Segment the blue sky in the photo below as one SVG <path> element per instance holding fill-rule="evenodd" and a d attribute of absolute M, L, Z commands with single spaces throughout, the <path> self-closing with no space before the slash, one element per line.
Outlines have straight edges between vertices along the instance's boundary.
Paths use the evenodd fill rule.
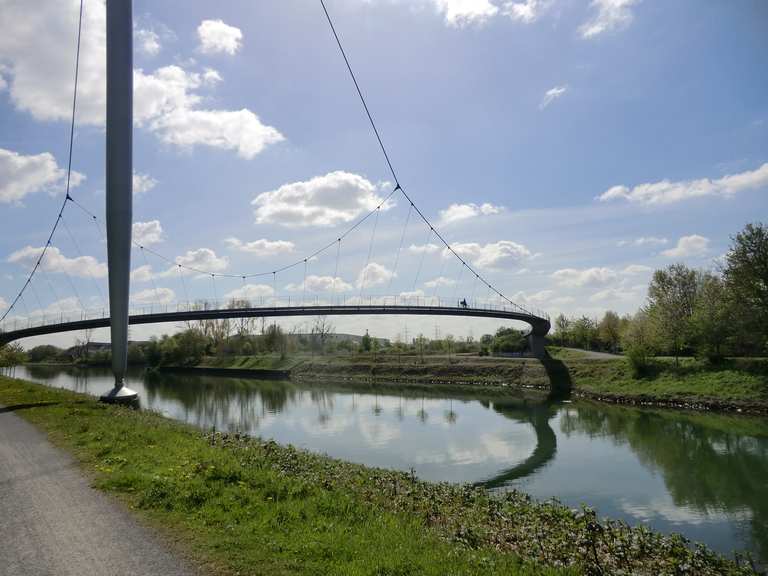
<path fill-rule="evenodd" d="M 607 308 L 629 313 L 642 304 L 651 270 L 676 261 L 711 268 L 741 227 L 768 214 L 768 7 L 762 1 L 550 0 L 328 0 L 328 5 L 391 155 L 401 184 L 460 252 L 514 301 L 556 313 L 599 315 Z M 142 241 L 167 257 L 223 274 L 268 270 L 298 259 L 335 237 L 392 191 L 391 179 L 317 1 L 186 3 L 135 0 L 135 222 Z M 40 1 L 33 13 L 22 0 L 0 0 L 2 22 L 10 22 L 0 41 L 0 308 L 10 303 L 44 242 L 62 199 L 62 171 L 66 164 L 78 2 Z M 457 265 L 429 246 L 417 279 L 428 230 L 410 223 L 397 271 L 393 263 L 409 206 L 398 197 L 381 211 L 363 292 L 470 297 L 474 289 Z M 15 315 L 25 316 L 78 308 L 68 277 L 86 307 L 102 307 L 106 251 L 96 226 L 72 205 L 64 216 L 77 244 L 61 229 L 53 240 L 58 251 L 44 260 L 45 273 Z M 104 209 L 104 3 L 86 0 L 79 104 L 73 166 L 77 173 L 72 195 L 100 216 Z M 329 284 L 348 296 L 358 293 L 371 235 L 370 222 L 342 244 L 338 277 L 334 284 L 335 252 L 309 263 L 307 294 L 328 294 Z M 185 299 L 184 286 L 162 260 L 133 251 L 133 302 L 147 304 Z M 434 321 L 378 318 L 334 321 L 339 330 L 361 333 L 366 327 L 385 336 L 434 331 Z M 271 296 L 271 281 L 216 280 L 216 295 Z M 280 274 L 275 285 L 279 294 L 302 294 L 303 268 Z M 190 275 L 184 280 L 190 298 L 212 297 L 211 280 Z M 445 320 L 441 332 L 478 335 L 496 324 L 479 322 L 471 327 Z M 167 326 L 134 333 L 135 338 L 173 328 Z"/>

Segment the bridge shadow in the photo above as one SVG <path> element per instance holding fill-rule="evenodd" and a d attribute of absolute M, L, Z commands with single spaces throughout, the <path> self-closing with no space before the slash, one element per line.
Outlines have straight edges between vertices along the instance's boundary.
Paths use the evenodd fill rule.
<path fill-rule="evenodd" d="M 42 401 L 44 402 L 30 403 L 19 404 L 8 406 L 0 407 L 0 414 L 12 412 L 20 410 L 56 405 L 61 402 L 55 401 Z"/>

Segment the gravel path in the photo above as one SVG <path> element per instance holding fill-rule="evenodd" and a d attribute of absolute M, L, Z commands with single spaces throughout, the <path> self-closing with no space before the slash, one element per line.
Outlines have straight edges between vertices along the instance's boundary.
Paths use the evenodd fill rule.
<path fill-rule="evenodd" d="M 174 556 L 151 530 L 138 524 L 128 512 L 106 495 L 92 488 L 71 458 L 51 445 L 43 433 L 14 413 L 19 409 L 35 409 L 21 406 L 0 407 L 0 575 L 112 576 L 145 575 L 177 576 L 200 574 L 191 565 Z"/>

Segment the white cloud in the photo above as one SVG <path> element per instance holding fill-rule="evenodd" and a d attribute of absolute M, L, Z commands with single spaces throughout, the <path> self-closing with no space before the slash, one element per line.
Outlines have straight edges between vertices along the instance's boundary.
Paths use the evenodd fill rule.
<path fill-rule="evenodd" d="M 2 297 L 0 295 L 0 311 L 2 311 L 8 308 L 8 304 L 6 300 Z"/>
<path fill-rule="evenodd" d="M 585 38 L 591 38 L 606 32 L 623 29 L 629 25 L 633 19 L 632 7 L 640 2 L 640 0 L 592 0 L 590 7 L 596 12 L 592 18 L 583 24 L 580 28 L 581 35 Z"/>
<path fill-rule="evenodd" d="M 0 21 L 6 24 L 0 37 L 0 60 L 8 65 L 5 76 L 10 88 L 11 100 L 16 108 L 28 112 L 37 120 L 69 120 L 71 115 L 74 60 L 74 40 L 77 29 L 79 2 L 56 0 L 36 0 L 33 11 L 29 2 L 22 0 L 6 0 L 0 4 Z M 106 35 L 106 16 L 104 0 L 92 0 L 84 9 L 79 69 L 77 118 L 79 124 L 102 125 L 104 121 L 106 101 L 105 85 Z"/>
<path fill-rule="evenodd" d="M 225 53 L 229 55 L 233 55 L 241 48 L 243 35 L 241 30 L 236 27 L 228 25 L 220 20 L 203 20 L 197 29 L 197 33 L 200 43 L 199 50 L 206 54 Z"/>
<path fill-rule="evenodd" d="M 230 299 L 244 299 L 251 300 L 266 297 L 270 297 L 275 293 L 271 286 L 264 284 L 247 284 L 225 294 L 225 298 Z"/>
<path fill-rule="evenodd" d="M 215 273 L 224 271 L 228 266 L 229 262 L 227 257 L 218 257 L 214 251 L 208 248 L 199 248 L 199 249 L 187 251 L 185 255 L 176 257 L 175 262 L 180 265 L 194 270 L 182 269 L 181 273 L 185 275 L 195 273 L 195 271 L 203 273 Z M 179 274 L 179 267 L 176 264 L 157 276 L 161 277 L 166 277 Z"/>
<path fill-rule="evenodd" d="M 348 291 L 354 288 L 340 277 L 309 275 L 306 279 L 306 290 L 312 292 L 334 292 L 338 293 Z M 286 290 L 294 292 L 304 291 L 304 283 L 295 284 L 291 283 L 286 286 Z"/>
<path fill-rule="evenodd" d="M 285 184 L 277 189 L 257 195 L 252 202 L 257 223 L 276 223 L 288 226 L 331 226 L 350 222 L 363 214 L 376 208 L 384 200 L 379 194 L 381 188 L 359 175 L 341 171 L 336 171 L 325 175 L 314 177 L 309 180 Z M 390 208 L 394 205 L 387 201 L 382 207 L 383 211 Z"/>
<path fill-rule="evenodd" d="M 508 16 L 512 19 L 518 21 L 528 24 L 537 20 L 549 6 L 552 3 L 548 0 L 525 0 L 523 1 L 508 1 L 503 4 L 502 11 L 504 15 Z"/>
<path fill-rule="evenodd" d="M 404 291 L 399 293 L 399 297 L 404 298 L 415 298 L 424 297 L 424 291 L 420 289 L 416 289 L 418 290 L 408 291 Z"/>
<path fill-rule="evenodd" d="M 621 185 L 612 187 L 597 198 L 601 201 L 623 199 L 633 203 L 648 205 L 664 205 L 699 197 L 714 196 L 729 197 L 746 190 L 768 188 L 768 162 L 764 164 L 755 170 L 727 176 L 713 180 L 707 178 L 692 180 L 672 182 L 664 180 L 658 182 L 641 184 L 631 188 Z"/>
<path fill-rule="evenodd" d="M 439 250 L 439 246 L 432 243 L 427 243 L 429 244 L 417 245 L 411 244 L 408 249 L 409 252 L 416 254 L 431 254 L 436 252 Z"/>
<path fill-rule="evenodd" d="M 622 274 L 629 275 L 635 275 L 648 273 L 653 271 L 653 268 L 643 265 L 633 264 L 629 265 L 622 270 Z"/>
<path fill-rule="evenodd" d="M 396 276 L 395 273 L 384 266 L 375 262 L 371 262 L 361 270 L 356 283 L 357 287 L 367 288 L 383 284 L 387 282 L 392 278 Z"/>
<path fill-rule="evenodd" d="M 631 240 L 623 240 L 618 242 L 617 246 L 621 247 L 626 246 L 643 246 L 647 245 L 651 246 L 658 245 L 663 245 L 668 243 L 668 238 L 656 237 L 650 236 L 652 237 L 641 237 Z"/>
<path fill-rule="evenodd" d="M 641 296 L 645 287 L 643 286 L 626 287 L 620 286 L 615 287 L 608 287 L 593 294 L 588 298 L 592 302 L 619 301 L 632 301 Z"/>
<path fill-rule="evenodd" d="M 132 270 L 130 274 L 130 278 L 131 282 L 139 282 L 137 283 L 146 282 L 152 280 L 153 274 L 151 265 L 142 265 Z"/>
<path fill-rule="evenodd" d="M 293 242 L 282 240 L 271 241 L 266 239 L 261 239 L 245 243 L 235 237 L 231 237 L 224 240 L 231 249 L 252 254 L 259 257 L 265 257 L 294 252 L 295 245 Z"/>
<path fill-rule="evenodd" d="M 496 206 L 489 203 L 484 203 L 480 205 L 473 203 L 465 204 L 452 204 L 447 208 L 439 212 L 440 219 L 443 224 L 448 224 L 482 215 L 494 215 L 502 212 L 506 209 L 501 206 Z"/>
<path fill-rule="evenodd" d="M 134 222 L 132 230 L 133 237 L 133 241 L 143 246 L 147 246 L 159 243 L 163 241 L 163 229 L 158 219 L 146 222 Z"/>
<path fill-rule="evenodd" d="M 591 267 L 593 268 L 581 269 L 568 268 L 555 271 L 551 276 L 557 283 L 563 286 L 576 287 L 601 285 L 607 284 L 617 279 L 618 275 L 615 271 L 609 268 L 601 267 Z"/>
<path fill-rule="evenodd" d="M 498 7 L 489 0 L 432 0 L 439 13 L 443 15 L 447 24 L 456 27 L 461 27 L 472 24 L 482 24 L 498 13 Z"/>
<path fill-rule="evenodd" d="M 137 29 L 134 34 L 134 43 L 138 50 L 140 52 L 147 56 L 156 56 L 160 51 L 162 47 L 160 42 L 160 38 L 158 34 L 152 30 L 148 29 Z"/>
<path fill-rule="evenodd" d="M 175 292 L 169 288 L 159 287 L 156 289 L 146 289 L 130 295 L 131 302 L 137 304 L 168 304 L 174 301 L 176 298 Z"/>
<path fill-rule="evenodd" d="M 674 248 L 669 249 L 662 252 L 663 256 L 671 258 L 682 258 L 702 256 L 706 254 L 708 250 L 709 240 L 708 238 L 695 234 L 693 235 L 681 237 Z"/>
<path fill-rule="evenodd" d="M 456 284 L 456 281 L 446 277 L 440 276 L 425 282 L 424 286 L 428 288 L 433 288 L 445 286 L 451 286 Z"/>
<path fill-rule="evenodd" d="M 474 265 L 483 268 L 493 267 L 500 264 L 513 265 L 529 259 L 533 256 L 527 247 L 512 241 L 503 240 L 496 242 L 483 245 L 476 243 L 457 243 L 450 245 L 456 253 L 468 260 Z M 450 252 L 447 248 L 443 250 L 443 257 L 447 258 L 452 256 Z"/>
<path fill-rule="evenodd" d="M 548 107 L 551 103 L 560 98 L 567 93 L 568 89 L 568 85 L 564 85 L 560 86 L 556 86 L 546 91 L 539 105 L 539 109 L 543 110 Z"/>
<path fill-rule="evenodd" d="M 192 91 L 204 86 L 218 83 L 222 78 L 214 71 L 209 69 L 202 74 L 188 72 L 176 65 L 162 67 L 151 74 L 146 74 L 140 69 L 134 71 L 135 117 L 137 125 L 145 125 L 165 142 L 186 148 L 202 145 L 228 150 L 235 150 L 242 158 L 251 159 L 269 145 L 283 141 L 285 137 L 276 129 L 262 123 L 258 116 L 248 109 L 232 110 L 206 110 L 197 108 L 202 98 Z"/>
<path fill-rule="evenodd" d="M 7 149 L 0 148 L 0 203 L 20 202 L 27 195 L 41 191 L 46 191 L 54 193 L 64 190 L 66 179 L 66 170 L 58 166 L 54 157 L 48 152 L 35 155 L 23 155 Z M 70 188 L 76 187 L 85 180 L 85 176 L 77 172 L 73 171 L 71 175 Z"/>
<path fill-rule="evenodd" d="M 134 172 L 132 176 L 132 190 L 134 195 L 141 195 L 153 189 L 158 184 L 157 180 L 146 174 Z"/>
<path fill-rule="evenodd" d="M 67 258 L 56 246 L 49 246 L 39 267 L 46 272 L 58 273 L 65 272 L 71 276 L 102 278 L 107 276 L 107 264 L 99 262 L 93 256 L 81 256 L 74 258 Z M 15 252 L 8 257 L 7 261 L 11 263 L 17 263 L 31 269 L 44 250 L 40 247 L 27 246 Z"/>

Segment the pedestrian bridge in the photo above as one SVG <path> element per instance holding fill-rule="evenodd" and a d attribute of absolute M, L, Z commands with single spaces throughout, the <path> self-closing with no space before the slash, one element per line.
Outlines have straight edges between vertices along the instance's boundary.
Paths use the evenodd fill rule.
<path fill-rule="evenodd" d="M 537 355 L 543 353 L 543 338 L 550 330 L 550 320 L 544 312 L 534 313 L 516 306 L 485 302 L 455 303 L 451 305 L 446 301 L 438 298 L 420 297 L 397 297 L 374 296 L 362 298 L 333 299 L 305 301 L 301 298 L 278 299 L 274 298 L 264 299 L 256 303 L 235 300 L 229 301 L 204 301 L 171 305 L 155 305 L 131 309 L 129 319 L 130 325 L 246 318 L 266 318 L 303 316 L 400 315 L 433 316 L 454 316 L 495 319 L 522 322 L 531 326 L 528 336 L 532 352 Z M 72 314 L 58 313 L 26 318 L 15 318 L 0 325 L 0 345 L 22 338 L 96 328 L 106 328 L 111 325 L 107 309 L 76 312 Z"/>

